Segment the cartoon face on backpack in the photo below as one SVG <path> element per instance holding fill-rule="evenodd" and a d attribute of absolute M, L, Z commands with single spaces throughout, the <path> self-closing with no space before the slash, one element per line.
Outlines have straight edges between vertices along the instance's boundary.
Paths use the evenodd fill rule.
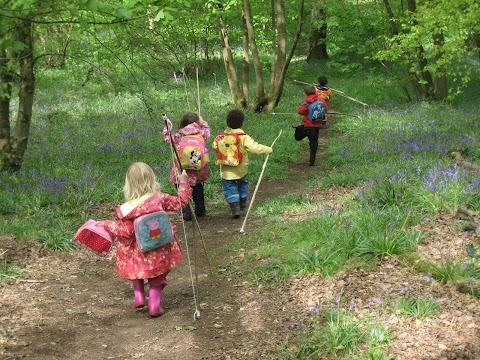
<path fill-rule="evenodd" d="M 241 142 L 240 139 L 240 135 L 245 135 L 245 133 L 233 133 L 229 134 L 223 133 L 215 138 L 217 157 L 216 164 L 221 165 L 238 166 L 242 162 L 243 156 L 240 149 Z"/>
<path fill-rule="evenodd" d="M 155 240 L 159 238 L 161 234 L 161 230 L 159 227 L 159 220 L 156 218 L 152 218 L 147 221 L 145 221 L 145 224 L 148 226 L 149 230 L 150 239 Z"/>
<path fill-rule="evenodd" d="M 209 164 L 209 159 L 208 150 L 205 145 L 205 141 L 201 135 L 187 135 L 182 137 L 177 147 L 179 155 L 182 168 L 188 170 L 200 170 Z"/>
<path fill-rule="evenodd" d="M 134 224 L 135 237 L 138 247 L 144 253 L 170 243 L 173 241 L 173 226 L 169 220 L 168 216 L 164 210 L 160 210 L 158 211 L 140 216 L 134 220 L 133 226 Z"/>
<path fill-rule="evenodd" d="M 200 162 L 202 157 L 202 153 L 200 151 L 196 150 L 192 150 L 189 162 L 189 168 L 196 168 L 198 163 Z"/>

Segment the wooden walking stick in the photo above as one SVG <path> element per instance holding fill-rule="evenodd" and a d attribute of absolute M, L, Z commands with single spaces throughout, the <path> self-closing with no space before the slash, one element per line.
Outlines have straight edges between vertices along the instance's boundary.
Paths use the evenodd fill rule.
<path fill-rule="evenodd" d="M 200 235 L 200 237 L 207 261 L 209 268 L 210 274 L 213 274 L 209 257 L 206 248 L 203 236 L 196 216 L 193 208 L 191 198 L 188 203 L 189 208 L 192 215 L 192 218 L 196 227 Z M 172 149 L 175 155 L 175 160 L 178 171 L 182 171 L 181 165 L 181 161 L 177 151 L 175 147 L 173 138 L 171 132 L 170 126 L 168 124 L 169 119 L 166 114 L 162 114 L 162 117 L 168 130 L 168 132 Z"/>
<path fill-rule="evenodd" d="M 339 94 L 339 95 L 344 97 L 353 101 L 361 104 L 365 106 L 369 106 L 369 105 L 356 99 L 349 96 L 344 93 L 344 92 L 330 88 L 332 91 L 333 92 Z M 310 85 L 316 85 L 314 84 L 309 83 L 298 81 L 298 80 L 294 80 L 292 81 L 299 84 Z"/>
<path fill-rule="evenodd" d="M 269 158 L 269 154 L 268 153 L 265 160 L 258 180 L 248 208 L 247 212 L 245 216 L 244 221 L 240 230 L 240 234 L 245 232 L 244 230 L 247 219 L 251 208 L 253 203 L 258 189 L 261 181 Z M 273 142 L 271 146 L 272 147 L 273 147 L 278 138 L 282 135 L 282 130 L 281 129 L 278 135 Z"/>

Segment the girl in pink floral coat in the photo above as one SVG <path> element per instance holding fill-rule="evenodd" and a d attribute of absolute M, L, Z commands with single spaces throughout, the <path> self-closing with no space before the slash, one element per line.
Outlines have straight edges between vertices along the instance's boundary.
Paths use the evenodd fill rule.
<path fill-rule="evenodd" d="M 134 308 L 145 307 L 144 280 L 148 278 L 149 288 L 149 294 L 148 307 L 150 316 L 155 317 L 163 315 L 164 311 L 161 305 L 162 290 L 167 284 L 167 275 L 169 271 L 183 260 L 178 240 L 175 235 L 172 242 L 144 253 L 138 248 L 135 236 L 133 221 L 139 216 L 161 210 L 168 211 L 176 211 L 185 207 L 189 200 L 192 191 L 187 181 L 189 177 L 185 171 L 178 177 L 178 196 L 174 196 L 161 192 L 154 173 L 150 166 L 144 163 L 138 162 L 131 165 L 126 174 L 124 192 L 127 202 L 115 210 L 118 220 L 107 220 L 103 222 L 104 227 L 113 237 L 117 237 L 116 260 L 114 271 L 123 278 L 133 281 L 134 297 Z M 174 226 L 174 234 L 178 229 Z"/>
<path fill-rule="evenodd" d="M 168 127 L 165 126 L 162 133 L 164 138 L 167 143 L 170 143 L 170 133 L 177 148 L 183 136 L 190 135 L 201 135 L 205 142 L 210 138 L 210 128 L 207 122 L 202 119 L 204 118 L 193 112 L 186 112 L 183 116 L 180 122 L 178 131 L 173 131 L 171 122 L 167 119 Z M 187 169 L 188 181 L 193 190 L 192 194 L 192 198 L 195 205 L 195 213 L 197 217 L 201 217 L 205 216 L 206 212 L 204 196 L 204 182 L 210 177 L 211 172 L 208 164 L 199 170 L 193 170 Z M 189 206 L 186 206 L 182 211 L 183 217 L 185 221 L 189 221 L 193 218 Z M 170 182 L 176 184 L 176 168 L 172 168 L 170 176 Z"/>

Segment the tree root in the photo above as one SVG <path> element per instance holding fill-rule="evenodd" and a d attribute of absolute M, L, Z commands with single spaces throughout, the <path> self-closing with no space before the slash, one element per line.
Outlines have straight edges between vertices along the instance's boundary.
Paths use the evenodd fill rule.
<path fill-rule="evenodd" d="M 421 257 L 417 252 L 412 252 L 407 255 L 401 259 L 404 264 L 418 272 L 426 273 L 430 273 L 436 280 L 442 281 L 442 279 L 438 279 L 438 276 L 436 276 L 436 269 L 435 265 L 430 262 L 423 259 Z M 456 287 L 459 292 L 469 294 L 474 296 L 480 299 L 480 281 L 476 279 L 472 278 L 463 278 L 457 277 L 452 280 L 452 282 Z"/>
<path fill-rule="evenodd" d="M 465 231 L 471 231 L 475 232 L 476 236 L 480 238 L 480 224 L 479 226 L 480 221 L 478 216 L 475 212 L 471 211 L 468 207 L 468 203 L 459 207 L 455 215 L 455 218 L 461 220 L 465 220 L 466 222 L 463 229 Z"/>
<path fill-rule="evenodd" d="M 470 170 L 478 172 L 480 172 L 480 166 L 466 161 L 461 155 L 459 152 L 453 152 L 451 155 L 451 156 L 455 161 L 458 165 Z"/>

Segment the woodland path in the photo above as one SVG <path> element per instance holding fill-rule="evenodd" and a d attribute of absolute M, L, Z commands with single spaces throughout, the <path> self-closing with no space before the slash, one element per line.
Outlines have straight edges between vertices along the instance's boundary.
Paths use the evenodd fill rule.
<path fill-rule="evenodd" d="M 392 259 L 387 259 L 377 270 L 340 273 L 331 279 L 299 278 L 279 287 L 251 286 L 238 276 L 243 270 L 236 265 L 243 254 L 230 246 L 244 219 L 231 219 L 229 212 L 217 215 L 199 219 L 207 252 L 212 263 L 213 275 L 209 274 L 201 244 L 197 242 L 198 274 L 198 301 L 202 316 L 194 321 L 194 307 L 189 270 L 186 260 L 171 272 L 162 303 L 167 313 L 159 318 L 149 318 L 146 309 L 132 310 L 133 297 L 131 283 L 120 278 L 113 272 L 114 250 L 108 258 L 99 258 L 85 249 L 71 254 L 46 251 L 36 244 L 18 241 L 8 236 L 0 236 L 0 252 L 8 249 L 6 256 L 21 267 L 29 281 L 5 282 L 0 288 L 0 355 L 5 359 L 137 359 L 189 360 L 194 359 L 279 359 L 273 351 L 291 335 L 299 333 L 301 327 L 290 325 L 304 323 L 315 304 L 325 307 L 332 306 L 338 289 L 345 288 L 345 295 L 356 296 L 357 304 L 366 304 L 368 299 L 377 297 L 376 291 L 400 283 L 416 282 L 417 275 Z M 390 322 L 398 337 L 392 344 L 391 353 L 398 359 L 480 359 L 479 338 L 480 309 L 478 301 L 446 285 L 434 290 L 456 308 L 435 323 L 419 324 L 415 321 L 398 317 Z M 308 167 L 304 158 L 291 166 L 291 174 L 283 181 L 262 182 L 255 202 L 283 194 L 306 192 L 301 183 L 310 172 L 319 171 L 319 164 L 326 151 L 325 140 L 334 133 L 327 129 L 321 135 L 316 166 Z M 349 194 L 351 189 L 315 190 L 315 197 L 335 205 L 336 200 Z M 262 220 L 251 217 L 247 224 L 245 236 L 261 228 Z M 173 221 L 180 226 L 180 217 L 175 213 Z M 113 213 L 114 204 L 102 210 Z"/>

